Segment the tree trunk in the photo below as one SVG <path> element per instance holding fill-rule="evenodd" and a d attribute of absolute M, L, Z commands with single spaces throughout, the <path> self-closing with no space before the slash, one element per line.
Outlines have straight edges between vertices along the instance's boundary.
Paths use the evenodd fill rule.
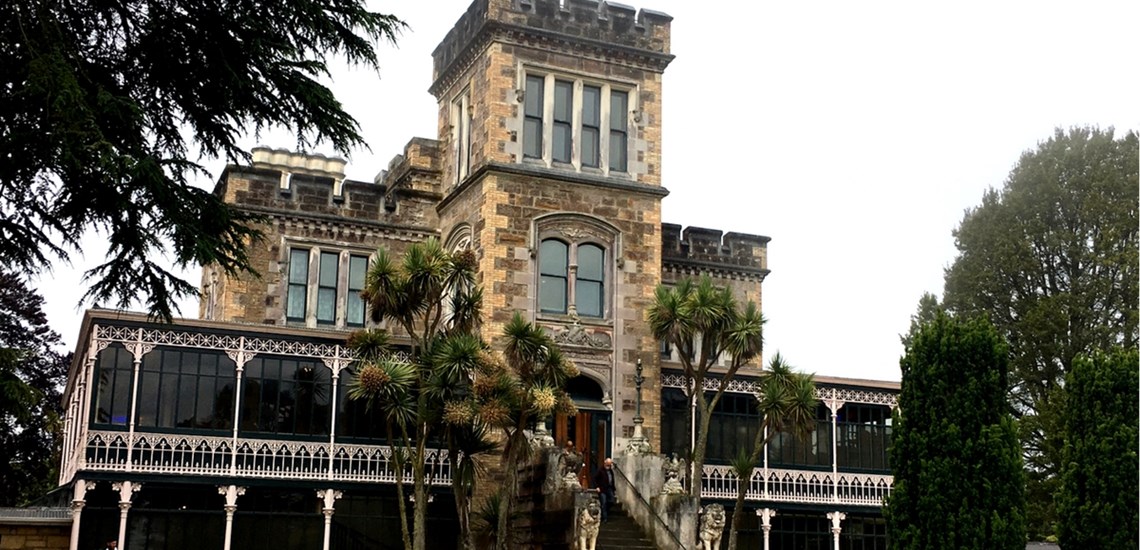
<path fill-rule="evenodd" d="M 741 527 L 745 501 L 747 492 L 755 466 L 767 444 L 763 421 L 754 442 L 749 458 L 749 463 L 754 465 L 738 481 L 738 485 L 728 546 L 728 550 L 736 550 L 738 533 Z"/>
<path fill-rule="evenodd" d="M 398 511 L 400 518 L 401 533 L 405 550 L 411 550 L 412 546 L 407 519 L 403 481 L 402 464 L 397 465 L 396 483 L 397 503 Z"/>
<path fill-rule="evenodd" d="M 711 417 L 711 413 L 701 395 L 697 404 L 697 440 L 694 446 L 691 462 L 692 466 L 690 484 L 690 496 L 700 499 L 701 494 L 701 483 L 708 439 L 708 433 Z"/>
<path fill-rule="evenodd" d="M 741 527 L 747 487 L 751 477 L 751 471 L 749 471 L 747 479 L 743 478 L 739 480 L 737 494 L 733 512 L 733 516 L 728 543 L 728 550 L 736 550 L 738 533 Z"/>
<path fill-rule="evenodd" d="M 425 441 L 426 437 L 421 437 L 416 449 L 417 455 L 413 464 L 415 501 L 414 505 L 413 542 L 413 550 L 426 550 L 426 511 L 428 504 L 428 493 L 425 481 L 425 466 L 424 461 L 426 456 Z M 425 433 L 422 429 L 420 433 Z"/>
<path fill-rule="evenodd" d="M 475 550 L 474 541 L 470 526 L 470 499 L 468 495 L 468 487 L 464 486 L 464 481 L 459 474 L 460 469 L 459 462 L 459 453 L 453 449 L 449 449 L 449 460 L 452 467 L 452 488 L 455 500 L 456 511 L 459 525 L 460 539 L 459 543 L 462 550 Z M 465 456 L 462 460 L 472 460 Z"/>
<path fill-rule="evenodd" d="M 497 542 L 496 549 L 501 550 L 509 550 L 511 538 L 513 534 L 511 519 L 518 493 L 518 475 L 517 471 L 522 454 L 521 445 L 529 444 L 522 429 L 518 429 L 509 437 L 505 468 L 506 477 L 504 486 L 503 497 L 500 503 L 497 534 Z"/>
<path fill-rule="evenodd" d="M 409 443 L 405 429 L 401 427 L 404 443 L 403 449 L 398 449 L 393 444 L 392 448 L 394 461 L 396 468 L 395 474 L 396 479 L 397 507 L 399 515 L 402 538 L 405 550 L 412 550 L 412 546 L 406 511 L 406 502 L 404 492 L 404 462 L 402 458 L 402 453 L 407 451 Z M 391 435 L 393 432 L 391 421 L 388 425 L 389 442 L 394 439 Z"/>

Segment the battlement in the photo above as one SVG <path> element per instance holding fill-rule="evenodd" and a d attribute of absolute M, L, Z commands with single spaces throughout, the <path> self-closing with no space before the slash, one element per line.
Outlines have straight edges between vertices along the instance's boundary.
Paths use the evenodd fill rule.
<path fill-rule="evenodd" d="M 417 138 L 408 143 L 403 155 L 397 155 L 391 166 L 394 170 L 381 172 L 374 182 L 348 180 L 345 176 L 346 161 L 338 158 L 260 147 L 253 149 L 251 166 L 231 165 L 225 170 L 214 191 L 230 204 L 261 213 L 342 220 L 346 222 L 377 223 L 413 227 L 432 227 L 435 222 L 434 208 L 439 199 L 438 141 Z"/>
<path fill-rule="evenodd" d="M 569 39 L 609 49 L 623 48 L 669 57 L 671 15 L 647 9 L 638 10 L 625 4 L 594 0 L 474 0 L 467 11 L 433 52 L 434 66 L 433 81 L 437 82 L 483 33 L 497 30 L 516 33 L 530 33 L 563 40 Z"/>
<path fill-rule="evenodd" d="M 385 187 L 391 192 L 399 190 L 440 195 L 440 178 L 442 155 L 441 143 L 436 140 L 424 138 L 412 138 L 405 146 L 402 154 L 395 155 L 389 162 L 386 168 L 380 171 L 374 178 L 374 182 Z"/>
<path fill-rule="evenodd" d="M 682 229 L 682 225 L 662 223 L 662 258 L 664 264 L 697 264 L 712 268 L 735 270 L 766 272 L 766 247 L 770 237 L 734 232 L 724 233 L 720 230 L 698 227 L 690 227 Z"/>
<path fill-rule="evenodd" d="M 344 180 L 346 160 L 335 157 L 329 157 L 319 154 L 298 153 L 284 149 L 277 149 L 265 147 L 256 147 L 251 150 L 252 164 L 255 168 L 266 168 L 294 174 L 304 174 L 319 177 L 327 177 L 337 180 Z"/>

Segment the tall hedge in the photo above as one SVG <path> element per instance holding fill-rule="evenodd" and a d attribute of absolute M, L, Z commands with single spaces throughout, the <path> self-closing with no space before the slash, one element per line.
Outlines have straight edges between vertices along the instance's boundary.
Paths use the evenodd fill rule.
<path fill-rule="evenodd" d="M 1024 472 L 1021 451 L 1007 399 L 1007 347 L 987 320 L 964 321 L 939 312 L 934 319 L 917 328 L 901 362 L 902 387 L 892 435 L 891 458 L 895 484 L 884 511 L 893 550 L 925 550 L 933 548 L 991 550 L 1024 550 L 1026 541 Z"/>
<path fill-rule="evenodd" d="M 1117 349 L 1107 353 L 1097 353 L 1077 359 L 1067 377 L 1064 416 L 1065 441 L 1060 493 L 1057 498 L 1059 521 L 1059 541 L 1065 549 L 1122 548 L 1140 548 L 1138 529 L 1140 513 L 1137 496 L 1140 489 L 1137 443 L 1140 438 L 1137 387 L 1140 380 L 1140 358 L 1136 350 Z"/>

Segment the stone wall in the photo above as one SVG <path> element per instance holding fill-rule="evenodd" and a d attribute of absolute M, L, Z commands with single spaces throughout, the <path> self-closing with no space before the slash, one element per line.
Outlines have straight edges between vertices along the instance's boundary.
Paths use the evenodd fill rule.
<path fill-rule="evenodd" d="M 767 247 L 770 237 L 689 226 L 683 229 L 680 224 L 662 223 L 662 247 L 663 283 L 670 284 L 686 277 L 710 276 L 716 284 L 732 288 L 738 299 L 762 305 L 761 284 L 769 272 L 767 268 Z"/>
<path fill-rule="evenodd" d="M 488 172 L 482 179 L 473 201 L 480 204 L 483 225 L 476 238 L 481 250 L 480 271 L 485 294 L 483 336 L 494 345 L 501 339 L 502 329 L 516 311 L 546 328 L 587 376 L 599 383 L 604 393 L 615 404 L 613 420 L 618 453 L 632 433 L 634 412 L 620 404 L 636 400 L 632 374 L 638 358 L 644 361 L 646 381 L 643 391 L 643 414 L 651 444 L 658 445 L 659 377 L 655 342 L 645 316 L 660 276 L 660 195 L 655 187 L 615 188 L 575 181 L 562 181 L 523 171 Z M 550 231 L 607 233 L 614 242 L 608 254 L 610 300 L 605 318 L 577 320 L 565 315 L 540 314 L 537 310 L 537 231 L 540 224 L 549 222 Z M 574 339 L 572 331 L 580 324 L 588 339 Z"/>
<path fill-rule="evenodd" d="M 698 525 L 699 500 L 686 494 L 661 495 L 665 482 L 663 467 L 666 460 L 662 455 L 645 454 L 641 455 L 628 455 L 615 458 L 615 463 L 620 475 L 616 476 L 616 496 L 644 532 L 651 535 L 657 548 L 665 550 L 687 550 L 695 547 Z"/>
<path fill-rule="evenodd" d="M 471 94 L 471 163 L 468 180 L 482 167 L 492 163 L 519 163 L 522 159 L 522 77 L 527 67 L 579 75 L 632 87 L 637 94 L 630 98 L 630 154 L 627 172 L 613 176 L 660 186 L 661 162 L 661 76 L 672 57 L 668 52 L 671 16 L 645 9 L 638 12 L 622 4 L 577 0 L 569 0 L 562 8 L 557 0 L 476 0 L 434 52 L 435 70 L 431 91 L 438 100 L 438 136 L 441 142 L 444 189 L 449 191 L 458 184 L 453 130 L 458 127 L 452 106 L 463 93 Z"/>
<path fill-rule="evenodd" d="M 249 262 L 257 274 L 226 275 L 215 266 L 204 266 L 199 317 L 208 319 L 263 324 L 283 324 L 285 320 L 284 300 L 290 246 L 309 246 L 345 253 L 367 255 L 382 247 L 399 256 L 408 244 L 438 235 L 437 205 L 440 199 L 438 176 L 438 141 L 417 139 L 411 141 L 374 183 L 338 179 L 323 172 L 288 172 L 291 168 L 263 162 L 250 166 L 229 166 L 214 191 L 227 202 L 242 210 L 262 217 L 263 222 L 257 226 L 264 238 L 246 245 Z M 346 287 L 347 272 L 340 270 L 340 287 Z M 303 155 L 291 154 L 298 162 L 305 159 Z M 310 265 L 310 273 L 315 273 L 316 265 Z"/>
<path fill-rule="evenodd" d="M 12 525 L 6 524 L 0 525 L 0 550 L 65 550 L 69 548 L 71 526 L 69 521 L 66 525 Z"/>
<path fill-rule="evenodd" d="M 561 451 L 554 447 L 535 452 L 534 459 L 520 468 L 518 478 L 520 489 L 516 509 L 518 516 L 518 538 L 514 547 L 519 550 L 570 550 L 572 546 L 575 506 L 575 497 L 578 492 L 563 488 L 558 485 L 558 462 Z"/>

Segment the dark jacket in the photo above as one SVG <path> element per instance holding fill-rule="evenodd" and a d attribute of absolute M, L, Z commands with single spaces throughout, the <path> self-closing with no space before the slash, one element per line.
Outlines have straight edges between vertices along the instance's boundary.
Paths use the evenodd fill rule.
<path fill-rule="evenodd" d="M 592 482 L 593 488 L 598 489 L 608 494 L 612 494 L 614 491 L 614 485 L 609 476 L 609 472 L 603 465 L 596 470 L 593 476 Z"/>

